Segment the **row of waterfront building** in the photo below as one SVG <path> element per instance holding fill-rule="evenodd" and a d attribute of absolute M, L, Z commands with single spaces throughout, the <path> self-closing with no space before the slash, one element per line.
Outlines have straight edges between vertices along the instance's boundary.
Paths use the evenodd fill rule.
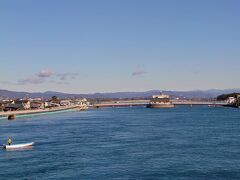
<path fill-rule="evenodd" d="M 1 99 L 0 102 L 0 111 L 8 111 L 27 110 L 53 108 L 67 106 L 79 106 L 86 107 L 90 104 L 89 103 L 86 98 L 80 99 L 63 99 L 53 98 L 48 100 L 44 100 L 40 98 L 25 98 L 23 99 Z"/>

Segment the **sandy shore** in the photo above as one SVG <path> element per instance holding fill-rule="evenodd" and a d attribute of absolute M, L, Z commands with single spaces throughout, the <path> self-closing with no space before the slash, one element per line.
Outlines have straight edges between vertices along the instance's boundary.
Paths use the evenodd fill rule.
<path fill-rule="evenodd" d="M 70 109 L 75 109 L 80 107 L 76 106 L 68 106 L 66 107 L 53 108 L 49 109 L 50 108 L 44 109 L 28 110 L 11 111 L 5 112 L 0 112 L 0 116 L 4 117 L 5 116 L 14 115 L 18 115 L 33 114 L 42 113 L 51 112 L 58 111 L 62 111 Z"/>

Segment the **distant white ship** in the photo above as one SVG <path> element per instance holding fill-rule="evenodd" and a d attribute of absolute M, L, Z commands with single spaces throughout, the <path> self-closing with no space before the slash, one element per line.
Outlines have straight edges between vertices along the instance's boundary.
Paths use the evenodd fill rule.
<path fill-rule="evenodd" d="M 156 95 L 152 96 L 152 97 L 149 104 L 147 104 L 147 108 L 173 108 L 174 106 L 174 104 L 170 101 L 169 96 L 161 93 L 160 95 Z"/>

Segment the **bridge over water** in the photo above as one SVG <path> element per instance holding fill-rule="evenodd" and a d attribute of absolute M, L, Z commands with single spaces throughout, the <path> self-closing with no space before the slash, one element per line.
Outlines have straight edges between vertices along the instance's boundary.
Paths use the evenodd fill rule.
<path fill-rule="evenodd" d="M 135 106 L 146 106 L 149 102 L 149 100 L 130 100 L 126 101 L 110 101 L 98 103 L 93 105 L 93 106 L 97 108 L 106 107 L 118 107 Z M 190 106 L 195 105 L 199 105 L 216 106 L 220 106 L 227 105 L 227 103 L 222 101 L 199 101 L 193 100 L 195 101 L 187 100 L 176 100 L 172 101 L 174 105 L 190 105 Z"/>

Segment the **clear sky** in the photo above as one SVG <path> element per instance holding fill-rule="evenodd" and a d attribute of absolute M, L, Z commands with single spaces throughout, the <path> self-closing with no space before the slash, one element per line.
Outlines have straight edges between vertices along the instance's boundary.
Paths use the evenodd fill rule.
<path fill-rule="evenodd" d="M 1 0 L 0 5 L 0 89 L 24 91 L 46 91 L 50 90 L 75 93 L 109 92 L 116 91 L 142 91 L 154 89 L 175 90 L 186 90 L 220 88 L 239 88 L 240 66 L 240 0 L 203 0 L 199 1 L 189 0 L 87 0 L 42 0 L 38 1 L 30 0 Z"/>

